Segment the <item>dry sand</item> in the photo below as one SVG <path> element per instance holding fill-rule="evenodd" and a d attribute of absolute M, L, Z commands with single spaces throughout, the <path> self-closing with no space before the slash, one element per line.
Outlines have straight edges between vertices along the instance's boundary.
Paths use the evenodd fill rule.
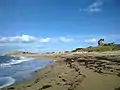
<path fill-rule="evenodd" d="M 27 56 L 39 58 L 48 58 L 52 59 L 57 60 L 54 64 L 46 66 L 46 67 L 42 69 L 35 72 L 36 76 L 33 80 L 18 84 L 14 84 L 8 87 L 4 88 L 4 90 L 120 90 L 120 53 L 119 51 L 117 52 L 113 52 L 95 53 L 71 53 L 65 54 L 67 53 L 61 54 L 20 54 L 13 54 L 16 56 Z"/>

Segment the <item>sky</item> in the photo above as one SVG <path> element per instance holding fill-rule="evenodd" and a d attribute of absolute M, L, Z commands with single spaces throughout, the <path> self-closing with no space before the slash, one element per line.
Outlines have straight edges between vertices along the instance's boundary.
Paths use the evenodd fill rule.
<path fill-rule="evenodd" d="M 111 42 L 120 43 L 120 10 L 119 12 L 120 6 L 120 0 L 0 0 L 0 52 L 24 51 L 37 52 L 57 51 L 61 51 L 72 50 L 79 47 L 96 46 L 97 42 L 100 38 L 104 38 L 106 42 Z"/>

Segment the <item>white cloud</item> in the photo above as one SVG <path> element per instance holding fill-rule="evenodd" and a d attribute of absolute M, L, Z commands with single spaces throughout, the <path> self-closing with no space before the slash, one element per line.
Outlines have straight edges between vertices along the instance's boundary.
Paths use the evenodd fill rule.
<path fill-rule="evenodd" d="M 92 3 L 92 4 L 85 8 L 80 8 L 80 12 L 100 12 L 102 10 L 101 7 L 103 4 L 104 3 L 100 0 L 98 0 Z"/>
<path fill-rule="evenodd" d="M 24 35 L 19 36 L 15 36 L 7 37 L 2 37 L 0 38 L 0 42 L 32 42 L 36 40 L 37 38 L 33 36 L 22 34 Z"/>
<path fill-rule="evenodd" d="M 22 35 L 22 37 L 20 37 L 21 40 L 27 42 L 36 40 L 36 38 L 32 36 L 26 35 Z"/>
<path fill-rule="evenodd" d="M 88 39 L 84 40 L 84 42 L 89 43 L 96 43 L 97 41 L 97 39 L 93 38 L 92 39 Z"/>
<path fill-rule="evenodd" d="M 103 4 L 101 0 L 97 0 L 97 1 L 93 3 L 88 7 L 95 8 L 101 6 Z"/>
<path fill-rule="evenodd" d="M 40 39 L 39 41 L 45 43 L 52 41 L 51 40 L 51 38 L 42 38 L 44 39 Z"/>
<path fill-rule="evenodd" d="M 74 40 L 75 39 L 71 38 L 61 37 L 58 39 L 63 42 L 70 42 Z"/>
<path fill-rule="evenodd" d="M 65 42 L 69 42 L 75 40 L 72 38 L 60 37 L 52 38 L 48 37 L 44 38 L 41 38 L 29 35 L 24 34 L 22 35 L 13 36 L 5 37 L 0 37 L 0 43 L 26 43 L 35 42 L 42 43 L 55 42 L 59 42 L 60 41 Z"/>

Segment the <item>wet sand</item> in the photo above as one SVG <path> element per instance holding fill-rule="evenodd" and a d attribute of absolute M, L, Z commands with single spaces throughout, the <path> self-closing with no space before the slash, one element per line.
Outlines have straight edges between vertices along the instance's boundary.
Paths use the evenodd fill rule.
<path fill-rule="evenodd" d="M 72 53 L 54 54 L 16 54 L 16 56 L 26 56 L 38 58 L 47 58 L 55 60 L 55 63 L 47 66 L 44 68 L 35 72 L 36 76 L 33 80 L 32 80 L 17 84 L 14 84 L 10 86 L 3 89 L 4 90 L 120 90 L 120 52 L 118 51 L 119 52 L 114 52 L 96 53 Z"/>

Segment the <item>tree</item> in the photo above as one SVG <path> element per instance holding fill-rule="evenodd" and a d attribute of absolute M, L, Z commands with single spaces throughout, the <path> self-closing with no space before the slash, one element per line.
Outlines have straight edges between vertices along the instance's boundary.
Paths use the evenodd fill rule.
<path fill-rule="evenodd" d="M 104 45 L 104 39 L 100 39 L 98 42 L 98 46 L 100 46 Z"/>

